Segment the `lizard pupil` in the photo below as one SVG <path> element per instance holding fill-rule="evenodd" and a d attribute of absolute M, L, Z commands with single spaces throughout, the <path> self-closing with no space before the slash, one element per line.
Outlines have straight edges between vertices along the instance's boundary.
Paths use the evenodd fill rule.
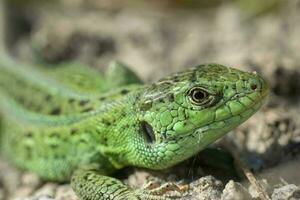
<path fill-rule="evenodd" d="M 147 142 L 150 143 L 154 143 L 155 141 L 155 135 L 153 129 L 151 125 L 145 121 L 142 121 L 141 124 L 141 130 L 144 135 Z"/>
<path fill-rule="evenodd" d="M 189 93 L 190 98 L 192 102 L 196 104 L 200 104 L 204 103 L 207 99 L 207 98 L 209 95 L 206 91 L 198 87 L 191 89 Z"/>
<path fill-rule="evenodd" d="M 193 95 L 194 99 L 199 101 L 200 100 L 204 99 L 206 96 L 207 95 L 203 92 L 199 90 L 195 91 L 194 91 Z"/>

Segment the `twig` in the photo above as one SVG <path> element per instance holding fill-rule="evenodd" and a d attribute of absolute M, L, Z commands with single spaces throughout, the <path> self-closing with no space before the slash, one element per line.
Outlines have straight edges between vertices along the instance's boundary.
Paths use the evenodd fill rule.
<path fill-rule="evenodd" d="M 257 180 L 254 175 L 249 169 L 245 163 L 240 157 L 239 153 L 236 150 L 236 146 L 233 142 L 226 140 L 225 144 L 227 149 L 228 149 L 233 156 L 235 161 L 236 161 L 238 167 L 242 170 L 244 174 L 247 178 L 249 180 L 250 184 L 254 186 L 255 190 L 258 192 L 259 196 L 262 200 L 271 200 L 271 199 L 265 190 L 265 189 Z"/>

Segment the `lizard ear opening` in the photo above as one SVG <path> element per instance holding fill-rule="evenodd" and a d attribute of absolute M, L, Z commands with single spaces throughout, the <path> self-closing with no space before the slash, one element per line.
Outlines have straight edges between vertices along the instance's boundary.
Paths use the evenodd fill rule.
<path fill-rule="evenodd" d="M 139 124 L 141 124 L 141 130 L 144 135 L 147 142 L 150 143 L 155 143 L 156 139 L 155 140 L 155 135 L 153 129 L 151 125 L 145 121 L 143 121 Z"/>

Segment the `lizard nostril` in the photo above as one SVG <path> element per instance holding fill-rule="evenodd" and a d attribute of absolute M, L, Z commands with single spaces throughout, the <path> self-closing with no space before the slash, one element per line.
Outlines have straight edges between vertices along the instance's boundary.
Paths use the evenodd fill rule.
<path fill-rule="evenodd" d="M 253 91 L 255 91 L 257 89 L 257 85 L 255 84 L 253 84 L 250 86 Z"/>

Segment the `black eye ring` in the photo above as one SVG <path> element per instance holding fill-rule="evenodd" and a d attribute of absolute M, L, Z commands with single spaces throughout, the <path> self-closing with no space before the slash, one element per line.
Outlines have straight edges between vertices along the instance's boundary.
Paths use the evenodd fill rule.
<path fill-rule="evenodd" d="M 196 104 L 197 105 L 201 105 L 205 104 L 210 101 L 210 94 L 204 89 L 200 87 L 193 87 L 193 88 L 189 90 L 188 95 L 192 103 Z"/>

